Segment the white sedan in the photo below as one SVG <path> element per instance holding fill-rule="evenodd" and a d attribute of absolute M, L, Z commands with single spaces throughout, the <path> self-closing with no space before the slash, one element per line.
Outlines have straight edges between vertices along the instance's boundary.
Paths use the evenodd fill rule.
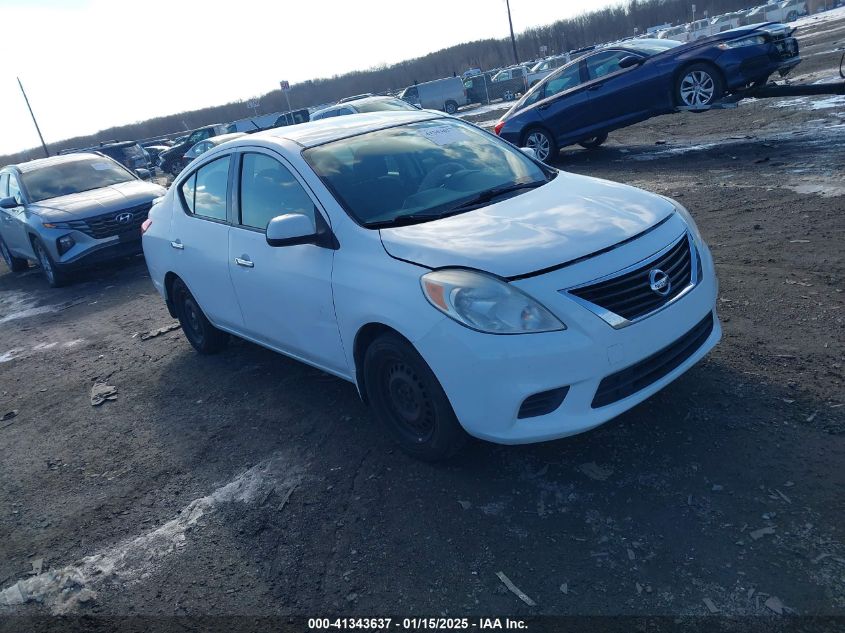
<path fill-rule="evenodd" d="M 300 360 L 351 382 L 404 450 L 422 459 L 441 459 L 456 453 L 469 435 L 507 445 L 548 440 L 586 431 L 633 407 L 687 371 L 717 343 L 722 332 L 714 309 L 717 287 L 712 258 L 689 213 L 679 203 L 629 186 L 558 171 L 472 124 L 434 113 L 420 111 L 365 114 L 285 127 L 243 137 L 214 148 L 189 165 L 153 209 L 143 228 L 143 245 L 152 280 L 191 343 L 201 354 L 220 351 L 231 333 Z"/>

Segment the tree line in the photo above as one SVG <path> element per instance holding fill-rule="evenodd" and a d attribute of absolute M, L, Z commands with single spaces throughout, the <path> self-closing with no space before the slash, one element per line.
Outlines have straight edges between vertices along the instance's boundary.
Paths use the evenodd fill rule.
<path fill-rule="evenodd" d="M 303 108 L 336 101 L 346 96 L 364 93 L 394 93 L 416 83 L 459 74 L 469 68 L 493 69 L 515 63 L 510 38 L 490 38 L 455 45 L 418 58 L 330 77 L 305 81 L 292 85 L 288 94 L 293 109 Z M 516 37 L 517 54 L 522 62 L 538 58 L 543 46 L 549 55 L 616 40 L 646 31 L 650 27 L 666 23 L 683 24 L 692 20 L 691 5 L 687 0 L 630 0 L 546 25 L 525 30 Z M 139 140 L 168 135 L 215 123 L 226 123 L 254 115 L 243 100 L 114 127 L 89 135 L 47 143 L 52 155 L 64 149 L 93 146 L 106 140 Z M 696 0 L 696 18 L 711 16 L 746 8 L 751 0 Z M 259 114 L 286 110 L 286 99 L 280 89 L 261 96 Z M 43 156 L 43 150 L 39 147 L 0 157 L 0 165 L 20 162 Z M 473 31 L 471 22 L 466 32 Z"/>

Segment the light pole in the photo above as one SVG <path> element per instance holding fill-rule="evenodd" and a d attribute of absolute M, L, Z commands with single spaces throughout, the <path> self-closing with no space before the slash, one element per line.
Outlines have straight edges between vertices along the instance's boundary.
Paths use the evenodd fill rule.
<path fill-rule="evenodd" d="M 509 0 L 506 0 L 506 4 L 507 8 L 511 39 L 514 57 L 514 63 L 519 65 L 519 59 L 515 39 L 512 22 L 511 14 L 509 4 Z"/>
<path fill-rule="evenodd" d="M 18 83 L 22 93 L 31 116 L 42 145 L 46 157 L 50 156 L 48 149 L 44 140 L 29 102 L 21 82 L 19 78 L 17 78 Z"/>

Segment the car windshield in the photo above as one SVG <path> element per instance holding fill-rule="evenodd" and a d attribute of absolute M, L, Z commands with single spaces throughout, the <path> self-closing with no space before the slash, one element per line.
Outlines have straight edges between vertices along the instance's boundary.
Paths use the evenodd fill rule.
<path fill-rule="evenodd" d="M 21 177 L 31 200 L 37 202 L 48 199 L 96 189 L 134 180 L 134 176 L 111 159 L 92 156 L 68 162 L 49 165 L 23 173 Z"/>
<path fill-rule="evenodd" d="M 652 56 L 682 44 L 676 40 L 656 39 L 643 39 L 638 41 L 629 42 L 625 44 L 625 47 L 636 52 L 648 56 Z"/>
<path fill-rule="evenodd" d="M 332 142 L 306 150 L 302 155 L 351 216 L 364 227 L 375 228 L 423 222 L 466 211 L 512 192 L 544 184 L 553 176 L 514 147 L 466 123 L 449 119 L 438 119 L 388 128 Z"/>

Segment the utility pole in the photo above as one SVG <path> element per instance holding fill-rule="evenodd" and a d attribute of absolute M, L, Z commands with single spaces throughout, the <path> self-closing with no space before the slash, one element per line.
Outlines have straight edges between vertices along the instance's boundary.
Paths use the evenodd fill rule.
<path fill-rule="evenodd" d="M 50 156 L 48 149 L 42 135 L 36 119 L 29 102 L 21 82 L 19 78 L 17 78 L 18 83 L 24 98 L 39 137 L 46 157 Z"/>
<path fill-rule="evenodd" d="M 508 13 L 508 17 L 510 29 L 510 33 L 513 51 L 514 57 L 514 63 L 519 65 L 519 59 L 515 39 L 512 22 L 510 9 L 509 4 L 509 0 L 506 0 L 506 4 Z"/>

